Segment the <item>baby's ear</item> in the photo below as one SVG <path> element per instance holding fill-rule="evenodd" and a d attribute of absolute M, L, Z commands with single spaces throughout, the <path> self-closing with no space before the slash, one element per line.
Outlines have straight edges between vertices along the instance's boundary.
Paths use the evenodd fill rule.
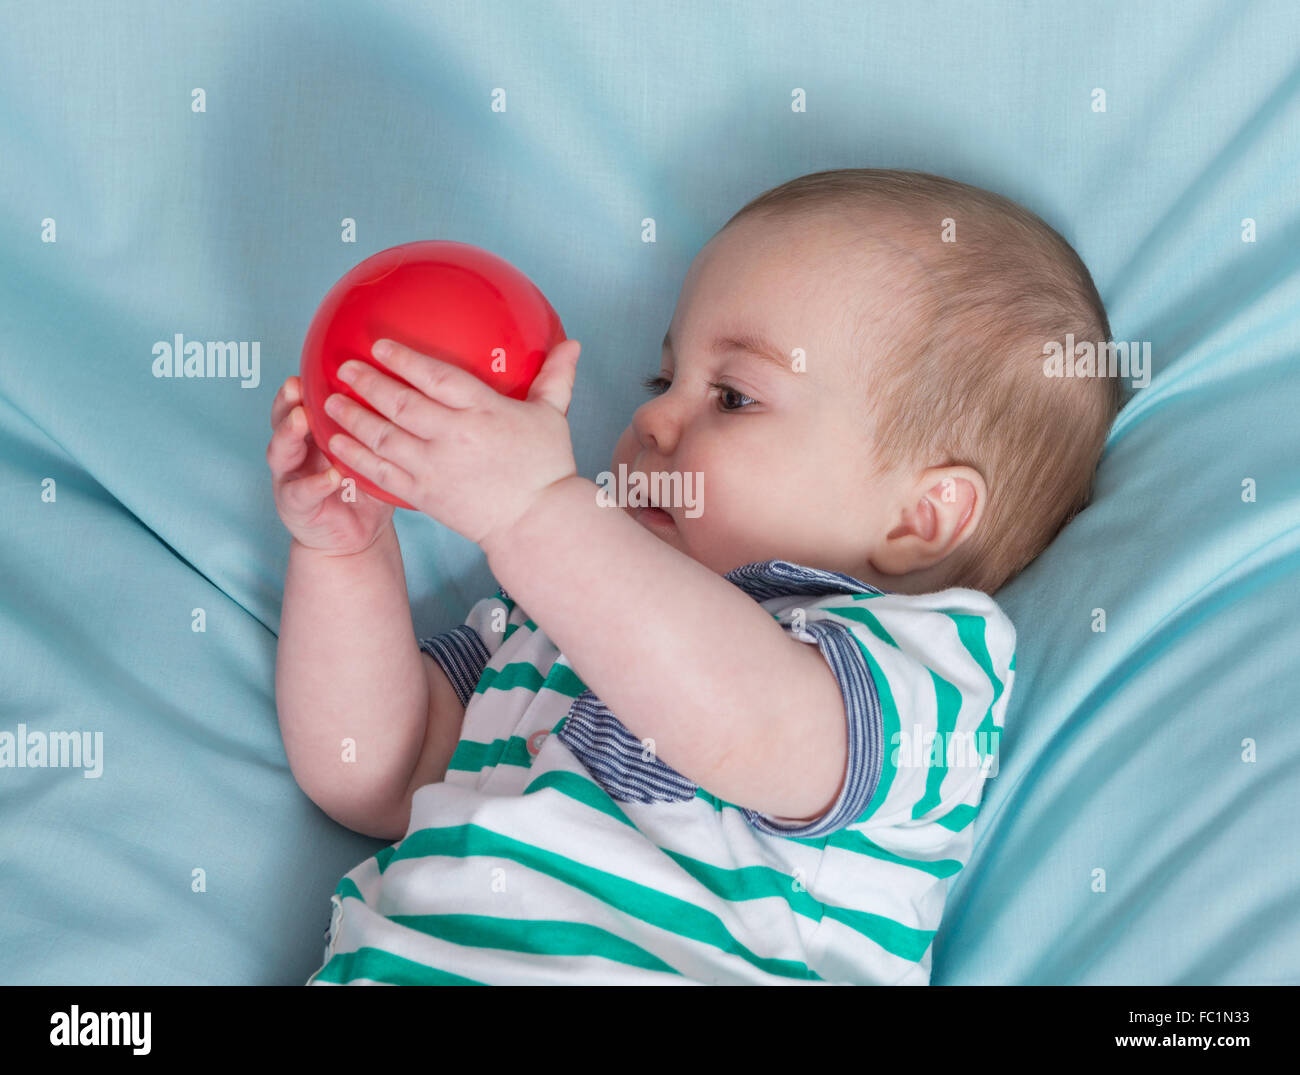
<path fill-rule="evenodd" d="M 987 499 L 987 491 L 982 475 L 971 467 L 955 465 L 928 469 L 919 476 L 898 510 L 898 520 L 871 557 L 872 566 L 887 575 L 903 575 L 929 568 L 939 563 L 973 535 L 980 522 Z"/>

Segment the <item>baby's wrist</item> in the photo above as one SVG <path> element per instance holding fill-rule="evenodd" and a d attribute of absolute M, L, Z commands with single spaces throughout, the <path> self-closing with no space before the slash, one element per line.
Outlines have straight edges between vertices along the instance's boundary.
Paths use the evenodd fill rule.
<path fill-rule="evenodd" d="M 299 550 L 299 555 L 308 554 L 318 558 L 341 561 L 351 561 L 363 558 L 368 554 L 373 554 L 382 548 L 390 538 L 396 539 L 395 526 L 390 518 L 363 547 L 352 549 L 336 550 L 309 546 L 295 536 L 291 540 L 291 551 L 295 548 Z"/>
<path fill-rule="evenodd" d="M 527 540 L 526 534 L 536 529 L 537 523 L 553 505 L 562 502 L 569 494 L 569 490 L 576 484 L 584 483 L 595 486 L 576 473 L 572 473 L 545 486 L 535 495 L 523 512 L 510 522 L 482 539 L 479 543 L 485 554 L 490 565 L 506 550 L 517 545 L 521 537 Z"/>

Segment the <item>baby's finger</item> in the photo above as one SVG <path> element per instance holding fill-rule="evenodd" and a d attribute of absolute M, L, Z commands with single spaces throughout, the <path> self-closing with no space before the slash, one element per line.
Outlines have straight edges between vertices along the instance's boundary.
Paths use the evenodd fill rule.
<path fill-rule="evenodd" d="M 266 455 L 268 465 L 277 479 L 301 465 L 310 451 L 306 439 L 308 425 L 304 409 L 298 405 L 288 412 L 275 430 L 267 446 Z"/>
<path fill-rule="evenodd" d="M 271 412 L 271 427 L 273 431 L 279 426 L 284 417 L 291 409 L 302 401 L 301 379 L 296 375 L 288 378 L 281 387 L 273 401 Z"/>
<path fill-rule="evenodd" d="M 341 475 L 332 465 L 318 473 L 288 481 L 280 489 L 280 504 L 289 511 L 299 515 L 307 515 L 338 487 L 341 481 Z"/>

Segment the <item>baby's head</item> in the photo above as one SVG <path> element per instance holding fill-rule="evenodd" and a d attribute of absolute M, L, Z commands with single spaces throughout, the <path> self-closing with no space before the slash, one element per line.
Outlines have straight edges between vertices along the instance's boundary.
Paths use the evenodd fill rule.
<path fill-rule="evenodd" d="M 960 585 L 993 593 L 1037 556 L 1090 498 L 1095 467 L 1121 399 L 1118 379 L 1105 377 L 1050 378 L 1044 374 L 1044 345 L 1053 340 L 1110 341 L 1106 312 L 1087 269 L 1068 243 L 1031 212 L 991 192 L 923 173 L 850 168 L 800 177 L 751 200 L 703 247 L 688 272 L 664 345 L 661 374 L 647 383 L 653 397 L 638 409 L 614 451 L 615 473 L 700 475 L 699 506 L 637 515 L 657 536 L 720 574 L 747 562 L 778 558 L 853 575 L 884 589 L 916 594 Z"/>

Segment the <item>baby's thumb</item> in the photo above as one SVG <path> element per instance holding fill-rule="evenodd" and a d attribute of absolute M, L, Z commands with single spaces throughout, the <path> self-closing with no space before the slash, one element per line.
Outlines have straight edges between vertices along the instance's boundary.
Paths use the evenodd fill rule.
<path fill-rule="evenodd" d="M 527 395 L 529 401 L 545 401 L 563 414 L 567 414 L 576 375 L 576 367 L 581 348 L 580 341 L 566 339 L 555 346 L 547 356 Z"/>

